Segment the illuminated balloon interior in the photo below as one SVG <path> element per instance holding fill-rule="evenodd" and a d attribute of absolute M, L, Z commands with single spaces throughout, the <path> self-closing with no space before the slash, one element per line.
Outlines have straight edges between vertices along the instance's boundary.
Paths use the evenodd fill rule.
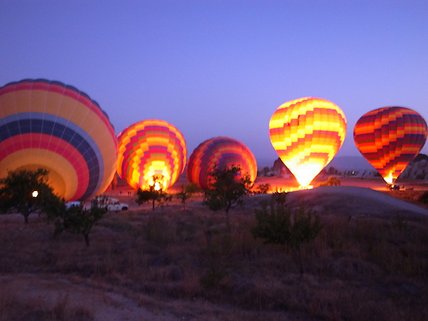
<path fill-rule="evenodd" d="M 289 168 L 302 188 L 307 188 L 312 181 L 333 158 L 336 154 L 342 145 L 346 135 L 346 119 L 342 110 L 333 103 L 324 99 L 316 98 L 302 98 L 281 104 L 273 114 L 270 120 L 269 127 L 269 132 L 272 145 L 285 165 Z"/>
<path fill-rule="evenodd" d="M 119 151 L 117 171 L 120 177 L 126 180 L 131 187 L 145 189 L 154 188 L 155 190 L 166 189 L 173 185 L 177 180 L 184 169 L 186 162 L 186 144 L 183 135 L 177 128 L 165 121 L 161 120 L 144 120 L 130 126 L 121 133 L 118 138 L 119 144 Z"/>

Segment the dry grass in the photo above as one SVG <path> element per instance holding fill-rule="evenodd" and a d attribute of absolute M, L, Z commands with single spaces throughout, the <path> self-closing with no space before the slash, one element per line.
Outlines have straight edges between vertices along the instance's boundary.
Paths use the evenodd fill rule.
<path fill-rule="evenodd" d="M 11 288 L 3 286 L 0 292 L 0 321 L 90 321 L 94 320 L 91 312 L 86 307 L 70 307 L 67 294 L 56 299 L 53 305 L 48 305 L 43 300 L 37 299 L 29 301 L 19 297 L 18 289 Z"/>
<path fill-rule="evenodd" d="M 153 211 L 145 211 L 110 214 L 96 226 L 91 237 L 91 245 L 88 249 L 77 235 L 65 234 L 55 241 L 51 236 L 52 228 L 36 217 L 26 228 L 20 220 L 0 224 L 0 274 L 26 273 L 62 275 L 69 278 L 90 279 L 102 289 L 118 291 L 156 309 L 162 309 L 158 302 L 181 302 L 180 305 L 171 305 L 169 309 L 184 320 L 348 320 L 380 320 L 397 321 L 402 320 L 423 321 L 428 313 L 428 218 L 380 217 L 350 217 L 332 213 L 320 213 L 323 226 L 322 232 L 313 244 L 303 247 L 304 276 L 300 276 L 298 267 L 286 249 L 279 246 L 267 245 L 253 238 L 250 231 L 255 223 L 253 210 L 248 208 L 231 212 L 232 234 L 227 233 L 223 214 L 210 212 L 194 202 L 185 213 L 176 205 Z M 88 311 L 67 311 L 67 302 L 58 301 L 58 307 L 42 310 L 36 305 L 0 295 L 1 320 L 92 320 Z M 193 311 L 192 302 L 206 302 L 222 308 L 218 310 L 202 309 Z M 25 318 L 17 312 L 30 311 L 44 316 L 37 319 Z M 148 302 L 147 296 L 156 299 Z"/>

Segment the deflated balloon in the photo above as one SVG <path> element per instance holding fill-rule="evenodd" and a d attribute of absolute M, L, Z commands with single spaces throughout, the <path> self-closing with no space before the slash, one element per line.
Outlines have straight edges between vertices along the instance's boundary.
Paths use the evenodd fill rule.
<path fill-rule="evenodd" d="M 203 142 L 194 150 L 189 159 L 187 170 L 187 176 L 190 182 L 194 183 L 201 188 L 206 189 L 210 186 L 211 174 L 215 168 L 223 169 L 233 166 L 238 166 L 241 170 L 241 175 L 248 175 L 253 184 L 257 175 L 257 165 L 255 157 L 248 147 L 242 143 L 234 139 L 227 137 L 214 137 Z"/>
<path fill-rule="evenodd" d="M 342 110 L 336 104 L 324 99 L 307 97 L 287 102 L 279 106 L 273 114 L 270 120 L 269 127 L 270 140 L 274 148 L 283 162 L 293 174 L 302 187 L 308 186 L 315 177 L 333 158 L 341 147 L 345 138 L 346 132 L 346 119 Z"/>
<path fill-rule="evenodd" d="M 120 133 L 118 138 L 119 146 L 119 151 L 117 172 L 122 179 L 126 180 L 131 187 L 135 188 L 148 189 L 156 183 L 159 184 L 159 188 L 166 189 L 173 185 L 184 170 L 187 152 L 185 140 L 181 132 L 174 125 L 162 120 L 144 120 L 133 124 Z"/>
<path fill-rule="evenodd" d="M 49 171 L 48 183 L 53 187 L 55 193 L 67 200 L 84 200 L 104 191 L 110 183 L 115 172 L 117 156 L 117 143 L 113 127 L 108 117 L 96 102 L 92 100 L 89 96 L 75 88 L 56 81 L 38 80 L 23 80 L 18 82 L 10 83 L 0 88 L 0 177 L 6 176 L 8 172 L 18 169 L 30 169 L 43 168 Z"/>
<path fill-rule="evenodd" d="M 407 166 L 418 154 L 425 144 L 427 136 L 427 125 L 422 116 L 415 111 L 408 108 L 400 107 L 384 107 L 370 111 L 362 116 L 357 122 L 354 128 L 354 140 L 357 147 L 361 153 L 380 174 L 388 184 L 393 184 Z"/>

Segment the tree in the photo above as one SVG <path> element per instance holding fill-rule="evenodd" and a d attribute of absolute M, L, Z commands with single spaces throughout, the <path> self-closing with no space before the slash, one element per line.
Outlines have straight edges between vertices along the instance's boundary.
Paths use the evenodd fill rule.
<path fill-rule="evenodd" d="M 204 191 L 204 204 L 208 206 L 212 211 L 224 210 L 226 215 L 228 229 L 230 230 L 229 210 L 235 206 L 242 204 L 243 199 L 250 191 L 251 182 L 248 175 L 241 175 L 241 170 L 239 166 L 234 166 L 234 165 L 228 168 L 215 168 L 210 174 L 212 178 L 210 185 L 210 188 Z"/>
<path fill-rule="evenodd" d="M 191 183 L 186 185 L 183 184 L 182 186 L 182 190 L 176 194 L 177 200 L 178 198 L 181 202 L 183 206 L 183 210 L 186 210 L 186 202 L 197 190 L 197 186 L 194 184 Z"/>
<path fill-rule="evenodd" d="M 301 254 L 301 247 L 304 243 L 308 243 L 314 240 L 319 233 L 322 227 L 318 216 L 314 215 L 313 211 L 302 208 L 293 211 L 289 208 L 280 202 L 274 201 L 269 205 L 256 210 L 256 225 L 252 231 L 253 237 L 263 239 L 265 243 L 278 244 L 287 246 L 292 252 L 302 276 L 304 272 Z"/>
<path fill-rule="evenodd" d="M 162 186 L 160 182 L 162 181 L 162 176 L 157 175 L 153 175 L 153 184 L 150 185 L 148 189 L 138 189 L 136 195 L 136 202 L 140 205 L 150 201 L 152 202 L 152 210 L 154 210 L 156 201 L 160 202 L 169 200 L 169 196 L 165 193 L 164 194 Z"/>
<path fill-rule="evenodd" d="M 5 178 L 0 179 L 0 210 L 3 212 L 14 210 L 18 212 L 24 216 L 24 220 L 27 225 L 28 222 L 28 218 L 31 213 L 42 212 L 55 206 L 58 206 L 62 201 L 54 194 L 52 188 L 47 184 L 48 175 L 48 171 L 40 168 L 36 170 L 29 170 L 23 169 L 9 172 Z"/>
<path fill-rule="evenodd" d="M 65 208 L 65 205 L 62 210 L 53 212 L 54 211 L 49 211 L 49 218 L 54 222 L 55 228 L 54 235 L 56 236 L 65 231 L 70 232 L 74 234 L 79 234 L 83 236 L 86 246 L 90 245 L 89 235 L 93 227 L 104 215 L 107 211 L 106 208 L 99 207 L 97 206 L 93 206 L 89 209 L 84 209 L 82 205 L 78 206 L 73 206 L 69 208 Z"/>

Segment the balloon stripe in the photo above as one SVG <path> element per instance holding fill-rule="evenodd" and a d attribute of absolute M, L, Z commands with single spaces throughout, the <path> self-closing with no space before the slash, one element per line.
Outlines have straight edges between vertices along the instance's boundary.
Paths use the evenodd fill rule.
<path fill-rule="evenodd" d="M 115 138 L 114 128 L 110 122 L 108 116 L 100 107 L 97 102 L 93 100 L 85 93 L 72 86 L 63 84 L 63 83 L 56 81 L 50 81 L 42 79 L 36 80 L 26 80 L 10 83 L 1 88 L 0 89 L 0 95 L 11 92 L 15 93 L 19 91 L 25 90 L 49 92 L 58 93 L 69 97 L 85 106 L 97 115 L 101 119 L 113 138 Z"/>
<path fill-rule="evenodd" d="M 269 132 L 272 145 L 285 165 L 288 167 L 302 186 L 309 185 L 313 179 L 331 160 L 343 144 L 346 134 L 346 119 L 342 110 L 334 104 L 324 99 L 316 98 L 306 97 L 285 103 L 278 107 L 272 116 L 269 123 Z"/>
<path fill-rule="evenodd" d="M 30 149 L 40 154 L 31 156 L 35 159 L 42 159 L 42 155 L 59 155 L 59 159 L 63 159 L 65 144 L 53 144 L 54 140 L 59 139 L 68 143 L 77 151 L 79 155 L 71 153 L 81 161 L 78 182 L 70 182 L 65 178 L 66 174 L 60 170 L 53 175 L 58 181 L 58 186 L 66 184 L 62 191 L 69 190 L 83 191 L 71 197 L 77 197 L 81 193 L 81 199 L 87 199 L 105 190 L 112 179 L 116 168 L 117 150 L 117 143 L 113 127 L 109 121 L 108 117 L 95 101 L 91 100 L 89 96 L 73 87 L 58 82 L 40 79 L 36 80 L 24 80 L 8 84 L 0 88 L 0 141 L 14 137 L 15 148 L 34 147 Z M 45 146 L 49 146 L 50 154 L 44 151 Z M 4 164 L 0 161 L 0 169 L 2 170 Z M 53 163 L 45 159 L 46 165 Z"/>
<path fill-rule="evenodd" d="M 77 178 L 80 183 L 74 193 L 70 197 L 74 199 L 80 199 L 84 194 L 89 182 L 88 179 L 89 174 L 88 172 L 88 168 L 80 152 L 67 142 L 61 139 L 56 138 L 49 135 L 32 133 L 30 134 L 21 134 L 22 141 L 25 142 L 20 146 L 16 145 L 14 141 L 15 137 L 11 137 L 0 142 L 0 161 L 9 155 L 21 150 L 32 149 L 41 149 L 51 151 L 60 155 L 69 162 L 76 172 Z M 28 162 L 31 163 L 31 157 Z"/>
<path fill-rule="evenodd" d="M 362 116 L 357 122 L 354 129 L 354 140 L 357 147 L 363 155 L 381 175 L 388 183 L 393 183 L 407 166 L 410 161 L 419 153 L 425 143 L 427 135 L 427 126 L 425 120 L 416 112 L 408 108 L 395 106 L 393 107 L 383 107 L 370 111 Z"/>
<path fill-rule="evenodd" d="M 254 156 L 250 150 L 245 145 L 238 141 L 227 137 L 215 137 L 202 142 L 192 153 L 189 159 L 187 170 L 187 176 L 190 182 L 191 182 L 202 188 L 206 189 L 210 187 L 211 173 L 216 168 L 225 168 L 233 165 L 241 167 L 241 175 L 249 175 L 251 181 L 254 183 L 257 175 L 257 164 Z"/>
<path fill-rule="evenodd" d="M 46 134 L 63 140 L 69 143 L 77 149 L 84 158 L 88 168 L 93 168 L 94 170 L 89 175 L 89 182 L 88 187 L 82 198 L 89 197 L 95 190 L 98 184 L 100 166 L 95 151 L 90 146 L 87 141 L 71 129 L 66 127 L 61 124 L 50 121 L 44 121 L 37 119 L 21 119 L 16 121 L 10 122 L 0 127 L 0 135 L 1 139 L 0 142 L 17 135 L 20 135 L 21 142 L 23 139 L 23 134 L 29 134 L 33 133 L 40 134 Z"/>
<path fill-rule="evenodd" d="M 141 188 L 146 189 L 153 184 L 153 177 L 157 175 L 161 176 L 163 188 L 165 189 L 173 185 L 177 180 L 184 169 L 186 161 L 186 147 L 184 138 L 180 131 L 166 121 L 160 120 L 145 120 L 132 125 L 119 134 L 119 158 L 117 170 L 120 177 L 126 180 L 131 187 L 136 188 Z"/>

